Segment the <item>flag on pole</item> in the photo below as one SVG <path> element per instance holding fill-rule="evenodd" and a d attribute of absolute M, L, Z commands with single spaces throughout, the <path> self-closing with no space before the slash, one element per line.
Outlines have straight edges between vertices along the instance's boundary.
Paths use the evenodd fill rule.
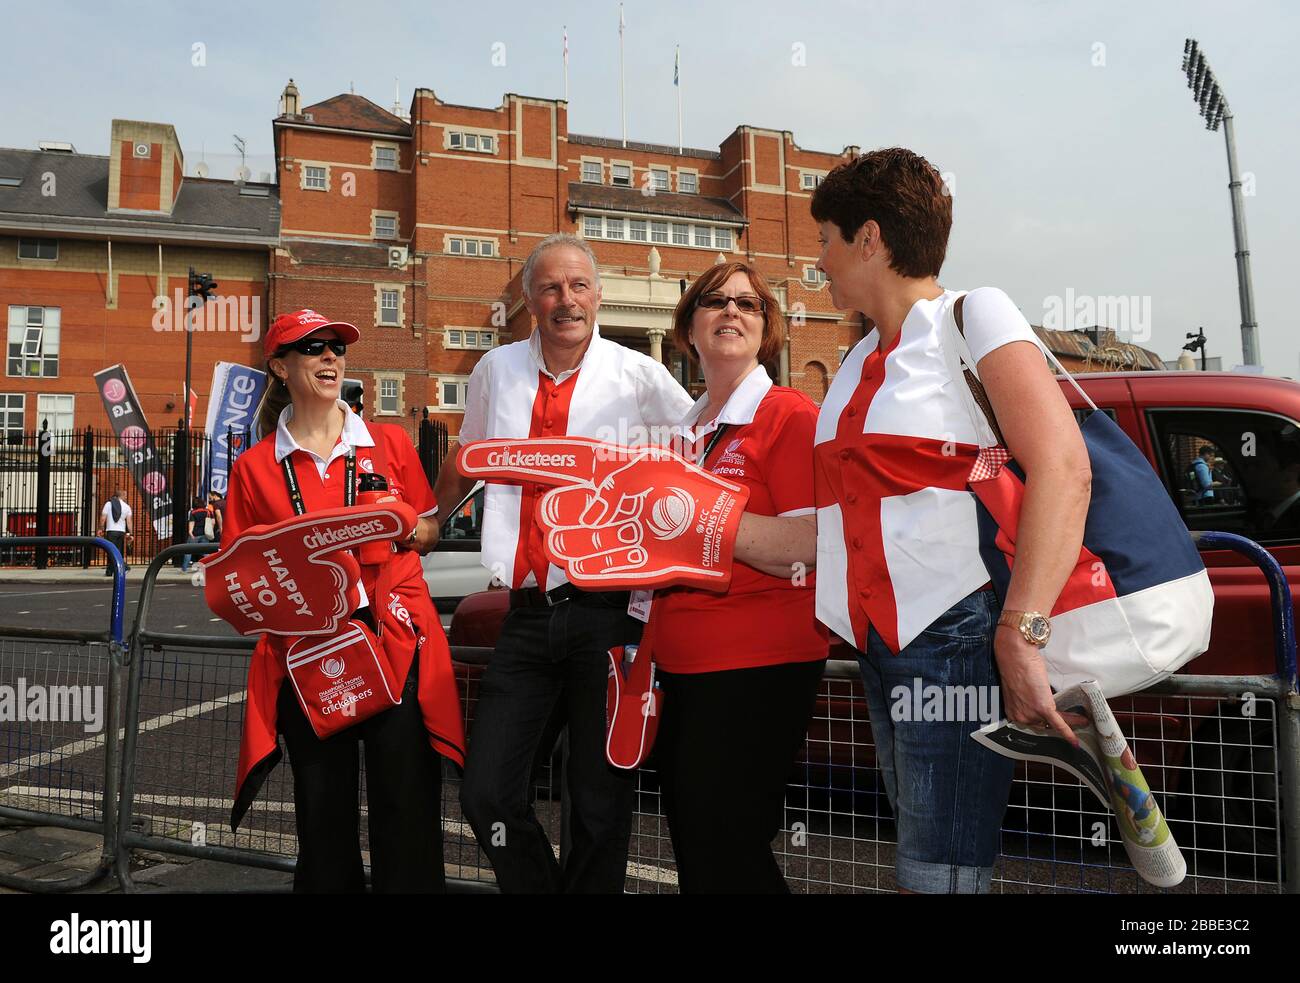
<path fill-rule="evenodd" d="M 563 56 L 564 78 L 564 91 L 565 101 L 568 102 L 569 98 L 568 68 L 569 66 L 569 51 L 567 33 L 567 26 L 563 27 Z"/>
<path fill-rule="evenodd" d="M 680 47 L 678 46 L 675 53 L 674 74 L 673 83 L 675 86 L 679 86 L 680 59 Z"/>

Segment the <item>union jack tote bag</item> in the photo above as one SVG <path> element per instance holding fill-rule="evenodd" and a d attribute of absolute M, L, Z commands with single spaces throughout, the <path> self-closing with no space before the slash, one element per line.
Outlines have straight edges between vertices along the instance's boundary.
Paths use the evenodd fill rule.
<path fill-rule="evenodd" d="M 1086 680 L 1096 680 L 1108 698 L 1140 690 L 1171 674 L 1208 648 L 1214 599 L 1207 571 L 1174 504 L 1144 455 L 1108 414 L 1100 410 L 1049 350 L 1045 355 L 1080 394 L 1091 409 L 1079 426 L 1090 458 L 1092 476 L 1091 497 L 1079 559 L 1052 610 L 1052 635 L 1043 652 L 1051 685 L 1059 691 Z M 1017 528 L 1024 492 L 1024 473 L 1006 449 L 960 325 L 960 297 L 945 314 L 943 344 L 951 378 L 966 380 L 967 386 L 959 385 L 980 438 L 980 452 L 967 483 L 977 502 L 981 552 L 996 593 L 1004 600 L 1015 560 Z"/>

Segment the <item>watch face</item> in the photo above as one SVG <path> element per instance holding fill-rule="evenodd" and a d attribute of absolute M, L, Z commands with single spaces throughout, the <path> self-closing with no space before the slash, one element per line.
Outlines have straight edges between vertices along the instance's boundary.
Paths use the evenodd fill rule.
<path fill-rule="evenodd" d="M 1035 616 L 1029 620 L 1028 626 L 1028 631 L 1033 640 L 1038 644 L 1044 644 L 1048 641 L 1051 632 L 1049 622 L 1045 617 L 1039 616 Z"/>

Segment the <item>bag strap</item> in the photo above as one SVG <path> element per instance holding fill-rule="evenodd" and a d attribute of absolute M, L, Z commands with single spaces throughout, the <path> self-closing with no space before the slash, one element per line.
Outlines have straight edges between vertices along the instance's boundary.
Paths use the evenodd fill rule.
<path fill-rule="evenodd" d="M 984 386 L 969 366 L 963 361 L 961 368 L 965 380 L 976 403 L 985 417 L 999 445 L 1005 448 L 1006 444 Z M 965 294 L 957 298 L 953 310 L 954 319 L 960 336 L 965 343 L 962 307 Z"/>

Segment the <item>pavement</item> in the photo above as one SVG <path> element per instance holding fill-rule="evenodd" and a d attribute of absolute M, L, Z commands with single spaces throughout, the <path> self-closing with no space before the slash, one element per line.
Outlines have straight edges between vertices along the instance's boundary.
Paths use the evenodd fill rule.
<path fill-rule="evenodd" d="M 31 584 L 68 584 L 73 583 L 108 584 L 112 579 L 105 576 L 103 567 L 51 567 L 44 570 L 37 570 L 30 567 L 10 567 L 0 567 L 0 584 L 10 583 Z M 190 581 L 194 572 L 186 573 L 170 564 L 160 569 L 157 579 L 160 583 Z M 128 585 L 142 584 L 148 563 L 134 565 L 125 573 Z"/>
<path fill-rule="evenodd" d="M 241 892 L 280 893 L 292 890 L 292 874 L 284 872 L 151 852 L 134 850 L 131 864 L 132 881 L 140 893 L 218 893 Z M 56 881 L 82 876 L 98 867 L 102 851 L 102 839 L 98 834 L 55 827 L 34 827 L 14 824 L 0 817 L 0 873 L 44 881 Z M 68 893 L 113 894 L 122 893 L 117 878 L 110 872 L 87 886 Z M 0 885 L 0 894 L 20 894 L 26 892 Z"/>

